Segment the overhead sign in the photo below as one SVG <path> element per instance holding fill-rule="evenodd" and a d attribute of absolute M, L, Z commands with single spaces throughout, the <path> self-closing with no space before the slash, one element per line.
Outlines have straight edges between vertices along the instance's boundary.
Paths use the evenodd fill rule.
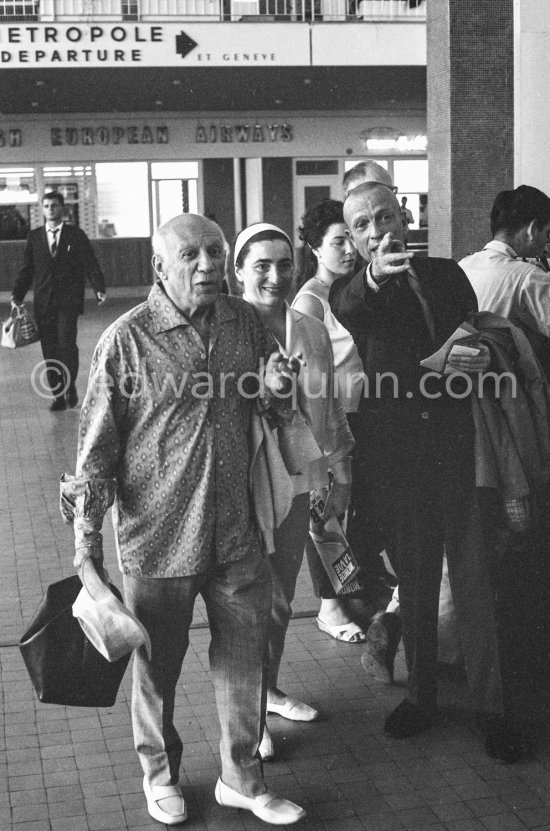
<path fill-rule="evenodd" d="M 209 67 L 229 66 L 250 67 L 310 65 L 310 27 L 293 24 L 291 38 L 286 24 L 278 26 L 261 24 L 187 23 L 150 24 L 117 22 L 77 23 L 52 24 L 30 23 L 0 25 L 0 69 L 51 68 L 168 66 Z"/>
<path fill-rule="evenodd" d="M 330 55 L 330 64 L 342 66 L 426 66 L 427 56 L 426 25 L 421 19 L 412 22 L 395 18 L 391 21 L 363 22 L 317 25 L 312 28 L 312 66 L 320 66 L 327 62 L 327 55 Z M 335 37 L 346 47 L 341 49 L 335 49 Z M 335 31 L 334 26 L 340 27 Z"/>

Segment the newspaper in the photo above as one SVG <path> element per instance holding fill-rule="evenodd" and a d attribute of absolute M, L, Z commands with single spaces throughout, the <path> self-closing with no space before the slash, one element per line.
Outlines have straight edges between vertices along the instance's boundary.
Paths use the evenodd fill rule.
<path fill-rule="evenodd" d="M 445 374 L 451 374 L 454 370 L 446 364 L 452 350 L 453 354 L 472 355 L 476 355 L 480 353 L 479 344 L 479 331 L 467 322 L 463 322 L 453 333 L 437 351 L 428 357 L 420 361 L 420 365 L 428 369 Z"/>
<path fill-rule="evenodd" d="M 336 593 L 340 595 L 359 590 L 361 586 L 357 578 L 359 567 L 348 543 L 341 525 L 335 517 L 331 517 L 324 522 L 323 515 L 325 505 L 324 494 L 314 490 L 310 496 L 310 535 L 329 578 Z"/>

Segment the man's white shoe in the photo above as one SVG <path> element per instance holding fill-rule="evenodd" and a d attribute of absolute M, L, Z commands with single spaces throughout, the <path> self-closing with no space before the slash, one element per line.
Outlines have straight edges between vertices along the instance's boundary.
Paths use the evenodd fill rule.
<path fill-rule="evenodd" d="M 268 823 L 276 825 L 287 825 L 295 823 L 305 817 L 306 813 L 302 808 L 290 801 L 276 796 L 268 792 L 255 797 L 247 797 L 230 788 L 219 778 L 216 784 L 215 793 L 216 800 L 219 805 L 227 807 L 239 808 L 251 811 L 258 818 Z"/>
<path fill-rule="evenodd" d="M 263 761 L 269 761 L 273 759 L 275 755 L 274 744 L 271 736 L 266 727 L 264 727 L 261 741 L 258 748 L 260 756 Z"/>
<path fill-rule="evenodd" d="M 306 703 L 286 695 L 284 699 L 278 702 L 270 701 L 268 699 L 266 708 L 267 713 L 276 714 L 290 720 L 299 721 L 313 721 L 319 718 L 319 712 Z"/>
<path fill-rule="evenodd" d="M 144 777 L 143 786 L 147 802 L 148 811 L 151 817 L 158 821 L 167 825 L 173 825 L 180 824 L 186 821 L 187 817 L 187 811 L 185 802 L 179 785 L 161 786 L 151 786 L 146 777 Z M 164 803 L 164 808 L 158 803 Z M 170 803 L 166 802 L 170 799 Z"/>

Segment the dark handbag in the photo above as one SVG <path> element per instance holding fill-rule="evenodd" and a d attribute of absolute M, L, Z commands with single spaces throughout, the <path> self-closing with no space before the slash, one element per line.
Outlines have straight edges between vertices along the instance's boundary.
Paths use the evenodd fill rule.
<path fill-rule="evenodd" d="M 78 621 L 72 614 L 72 606 L 82 587 L 81 579 L 75 574 L 48 587 L 28 628 L 18 645 L 40 702 L 85 707 L 108 707 L 114 705 L 119 687 L 130 658 L 131 652 L 114 662 L 109 662 L 86 638 Z M 110 589 L 118 599 L 122 599 L 119 590 L 111 584 Z"/>

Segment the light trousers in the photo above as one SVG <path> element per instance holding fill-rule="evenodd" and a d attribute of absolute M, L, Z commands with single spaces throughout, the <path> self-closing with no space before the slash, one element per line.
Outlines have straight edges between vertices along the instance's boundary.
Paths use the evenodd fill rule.
<path fill-rule="evenodd" d="M 152 661 L 148 661 L 144 646 L 136 652 L 133 665 L 132 720 L 135 745 L 144 773 L 151 785 L 168 785 L 178 783 L 183 744 L 174 724 L 176 688 L 189 642 L 189 633 L 196 596 L 200 593 L 205 601 L 211 635 L 209 657 L 221 730 L 220 745 L 223 783 L 246 796 L 255 796 L 266 791 L 258 749 L 265 718 L 265 677 L 267 658 L 267 643 L 271 597 L 271 581 L 267 562 L 258 549 L 235 563 L 214 564 L 208 574 L 185 577 L 165 578 L 123 577 L 126 604 L 144 625 L 152 640 Z"/>

